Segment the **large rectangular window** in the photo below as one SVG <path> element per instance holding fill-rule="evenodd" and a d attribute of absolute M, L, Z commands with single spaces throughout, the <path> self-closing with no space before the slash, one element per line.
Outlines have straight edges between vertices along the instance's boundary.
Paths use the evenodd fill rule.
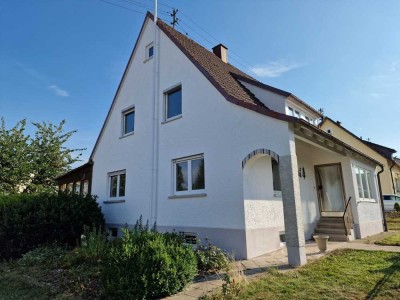
<path fill-rule="evenodd" d="M 121 171 L 117 172 L 109 173 L 109 198 L 112 200 L 117 200 L 123 198 L 125 195 L 126 175 L 125 171 Z"/>
<path fill-rule="evenodd" d="M 171 120 L 176 118 L 182 115 L 182 91 L 181 86 L 179 86 L 165 93 L 165 121 Z"/>
<path fill-rule="evenodd" d="M 135 115 L 135 111 L 134 107 L 129 109 L 122 112 L 122 136 L 130 134 L 134 132 Z"/>
<path fill-rule="evenodd" d="M 355 170 L 357 181 L 358 190 L 359 196 L 361 200 L 374 200 L 375 194 L 373 177 L 370 171 L 357 166 L 354 167 Z"/>
<path fill-rule="evenodd" d="M 174 173 L 174 193 L 177 194 L 194 193 L 205 190 L 205 187 L 204 158 L 202 154 L 197 156 L 189 157 L 190 158 L 178 159 L 173 161 Z"/>

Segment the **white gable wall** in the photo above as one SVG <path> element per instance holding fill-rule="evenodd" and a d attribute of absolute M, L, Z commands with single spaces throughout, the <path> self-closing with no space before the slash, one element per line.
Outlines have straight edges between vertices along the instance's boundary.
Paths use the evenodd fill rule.
<path fill-rule="evenodd" d="M 256 229 L 254 217 L 245 218 L 242 160 L 251 152 L 257 149 L 269 149 L 280 155 L 289 155 L 289 131 L 287 123 L 251 111 L 228 102 L 162 31 L 160 37 L 160 75 L 159 154 L 157 216 L 157 225 L 161 230 L 194 231 L 214 239 L 218 239 L 221 247 L 234 248 L 240 243 L 243 249 L 236 252 L 238 258 L 246 256 L 246 229 L 251 223 L 252 230 Z M 141 214 L 144 220 L 150 219 L 152 151 L 152 120 L 153 60 L 143 63 L 145 55 L 145 46 L 153 41 L 153 30 L 150 24 L 145 27 L 130 67 L 93 158 L 94 162 L 92 194 L 97 194 L 108 224 L 134 224 Z M 172 194 L 172 159 L 204 153 L 205 165 L 205 183 L 207 196 L 198 198 L 168 199 Z M 182 118 L 163 124 L 163 92 L 178 84 L 182 84 Z M 108 172 L 126 169 L 126 195 L 124 203 L 103 204 L 108 198 Z M 121 111 L 133 105 L 135 106 L 135 134 L 121 138 Z M 257 203 L 252 203 L 251 211 L 257 211 Z M 216 234 L 213 237 L 208 229 L 213 229 Z M 271 225 L 260 223 L 259 228 Z M 277 233 L 275 239 L 280 239 Z"/>

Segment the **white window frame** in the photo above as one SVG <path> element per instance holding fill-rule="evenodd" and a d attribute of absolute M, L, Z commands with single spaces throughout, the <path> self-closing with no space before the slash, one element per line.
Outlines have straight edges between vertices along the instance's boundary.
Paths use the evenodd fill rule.
<path fill-rule="evenodd" d="M 277 169 L 278 167 L 278 176 L 280 176 L 279 165 L 279 163 L 271 157 L 271 170 L 272 174 L 273 186 L 274 188 L 275 182 L 275 178 L 273 170 L 273 165 L 275 161 L 276 164 Z M 282 185 L 280 190 L 273 189 L 274 195 L 275 196 L 273 197 L 282 198 Z M 281 181 L 280 184 L 281 186 Z M 280 181 L 280 178 L 279 179 Z"/>
<path fill-rule="evenodd" d="M 163 91 L 164 96 L 163 105 L 163 109 L 164 117 L 163 115 L 164 123 L 172 121 L 178 119 L 182 117 L 183 109 L 183 92 L 182 85 L 183 84 L 179 83 Z M 174 116 L 170 118 L 167 118 L 168 114 L 168 95 L 178 90 L 181 90 L 181 114 Z"/>
<path fill-rule="evenodd" d="M 126 186 L 127 188 L 126 179 L 126 170 L 119 170 L 121 171 L 109 172 L 107 175 L 107 183 L 108 181 L 107 188 L 107 199 L 111 200 L 109 201 L 118 200 L 125 200 L 126 195 L 127 191 Z M 117 195 L 116 197 L 112 197 L 111 194 L 111 177 L 114 177 L 112 176 L 117 176 Z M 123 196 L 119 196 L 120 179 L 120 175 L 123 175 L 121 174 L 125 174 L 125 195 Z"/>
<path fill-rule="evenodd" d="M 204 154 L 197 154 L 199 155 L 195 155 L 176 159 L 172 160 L 172 173 L 173 177 L 172 184 L 172 194 L 177 196 L 182 195 L 189 195 L 204 194 L 206 189 L 205 179 L 206 177 L 205 170 L 205 166 L 204 167 L 204 189 L 192 190 L 192 181 L 191 166 L 191 162 L 192 160 L 203 159 L 205 165 L 205 164 Z M 185 191 L 177 191 L 176 188 L 176 184 L 177 184 L 176 180 L 177 176 L 176 169 L 176 163 L 187 162 L 188 164 L 188 189 Z"/>
<path fill-rule="evenodd" d="M 354 165 L 354 169 L 356 178 L 357 190 L 357 194 L 358 196 L 360 201 L 367 202 L 376 202 L 375 196 L 376 194 L 374 175 L 374 173 L 369 170 L 364 168 L 357 165 Z M 362 180 L 361 173 L 360 171 L 365 172 L 366 176 L 367 187 L 364 187 L 364 184 Z M 361 186 L 362 198 L 360 195 L 360 186 L 359 186 L 357 178 L 359 175 L 359 181 Z M 364 196 L 366 190 L 369 196 L 370 197 L 366 198 Z"/>
<path fill-rule="evenodd" d="M 145 46 L 145 58 L 144 62 L 146 62 L 150 60 L 154 57 L 154 43 L 152 42 L 150 43 L 149 44 Z M 151 56 L 149 56 L 149 52 L 150 48 L 152 48 L 153 46 L 153 55 Z"/>
<path fill-rule="evenodd" d="M 293 116 L 294 118 L 294 109 L 292 107 L 288 106 L 288 114 L 289 116 Z"/>
<path fill-rule="evenodd" d="M 129 136 L 130 135 L 134 134 L 135 130 L 135 125 L 136 117 L 135 106 L 132 106 L 125 109 L 121 112 L 121 137 Z M 134 130 L 127 133 L 125 133 L 125 119 L 128 114 L 129 114 L 133 112 L 134 114 Z"/>
<path fill-rule="evenodd" d="M 294 110 L 294 117 L 301 119 L 301 115 L 300 111 L 296 110 Z"/>

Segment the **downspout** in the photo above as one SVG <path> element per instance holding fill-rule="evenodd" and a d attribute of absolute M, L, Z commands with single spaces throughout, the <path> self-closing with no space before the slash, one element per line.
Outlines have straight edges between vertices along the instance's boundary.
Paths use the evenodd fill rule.
<path fill-rule="evenodd" d="M 158 18 L 158 13 L 157 15 L 158 7 L 157 0 L 154 0 L 154 41 L 153 64 L 153 127 L 152 138 L 153 136 L 152 145 L 152 171 L 151 194 L 151 211 L 150 215 L 152 224 L 156 224 L 157 220 L 158 192 L 158 166 L 159 144 L 159 98 L 158 100 L 159 94 L 159 38 L 157 22 Z"/>
<path fill-rule="evenodd" d="M 392 166 L 390 168 L 391 179 L 392 181 L 393 193 L 396 194 L 396 190 L 394 181 L 393 176 L 392 169 L 395 165 L 396 164 L 394 160 L 390 160 L 392 161 Z"/>
<path fill-rule="evenodd" d="M 381 185 L 380 174 L 383 173 L 384 169 L 383 165 L 379 165 L 381 168 L 381 172 L 380 170 L 377 174 L 379 190 L 379 194 L 381 202 L 381 208 L 383 223 L 385 233 L 386 232 L 388 231 L 386 219 L 384 209 L 384 203 L 383 198 Z"/>

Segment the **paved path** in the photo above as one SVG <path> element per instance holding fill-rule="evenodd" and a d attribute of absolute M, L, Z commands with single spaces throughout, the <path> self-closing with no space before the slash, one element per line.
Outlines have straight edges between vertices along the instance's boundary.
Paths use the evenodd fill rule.
<path fill-rule="evenodd" d="M 281 249 L 252 259 L 234 262 L 233 264 L 238 264 L 243 271 L 247 278 L 251 279 L 262 275 L 267 272 L 268 268 L 274 267 L 283 270 L 293 269 L 288 265 L 287 256 L 287 251 L 285 247 Z M 337 249 L 342 248 L 365 250 L 380 250 L 394 252 L 400 252 L 400 246 L 382 246 L 369 243 L 370 242 L 370 238 L 362 240 L 357 240 L 350 242 L 329 242 L 327 253 L 320 253 L 315 242 L 313 241 L 307 241 L 306 246 L 306 253 L 308 262 L 318 259 L 330 252 Z M 217 275 L 219 274 L 205 277 L 199 277 L 182 292 L 167 298 L 168 300 L 197 299 L 202 296 L 209 293 L 215 289 L 221 287 L 223 283 L 223 275 Z M 387 235 L 387 233 L 383 233 L 382 235 Z"/>

